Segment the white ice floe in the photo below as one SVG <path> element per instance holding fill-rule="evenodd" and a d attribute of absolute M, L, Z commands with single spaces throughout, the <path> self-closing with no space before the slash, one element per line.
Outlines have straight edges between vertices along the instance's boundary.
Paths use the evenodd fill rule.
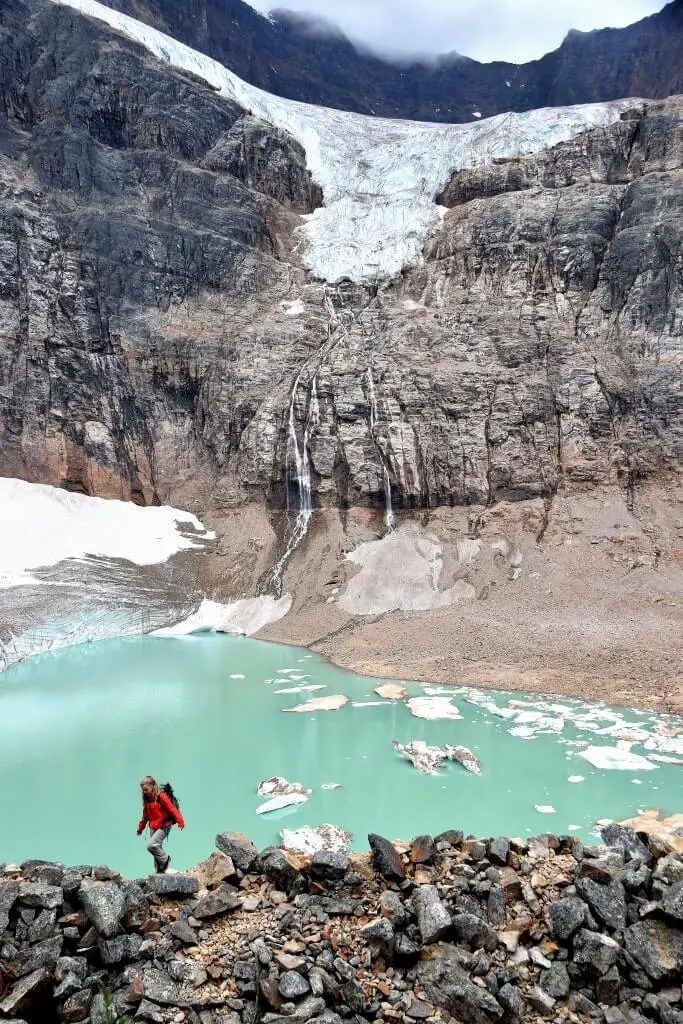
<path fill-rule="evenodd" d="M 652 770 L 658 767 L 647 758 L 631 751 L 629 744 L 622 746 L 613 747 L 601 746 L 590 746 L 576 755 L 583 758 L 597 768 L 607 770 L 626 770 L 630 771 L 645 770 Z"/>
<path fill-rule="evenodd" d="M 312 692 L 327 688 L 325 684 L 304 684 L 296 686 L 280 689 L 276 691 L 279 694 L 291 694 Z"/>
<path fill-rule="evenodd" d="M 324 192 L 324 206 L 305 219 L 306 259 L 310 272 L 333 283 L 346 277 L 357 282 L 389 278 L 420 259 L 427 232 L 440 221 L 435 199 L 454 171 L 484 165 L 496 159 L 517 157 L 547 149 L 586 130 L 615 123 L 624 110 L 643 103 L 634 99 L 606 103 L 503 114 L 464 125 L 431 124 L 374 118 L 278 98 L 244 82 L 219 63 L 148 26 L 92 0 L 54 0 L 109 24 L 167 63 L 203 78 L 221 93 L 255 115 L 292 134 L 305 148 L 308 168 Z"/>
<path fill-rule="evenodd" d="M 331 791 L 343 788 L 341 784 L 337 783 L 326 783 L 321 785 L 321 790 L 327 791 Z"/>
<path fill-rule="evenodd" d="M 552 814 L 556 813 L 555 808 L 551 805 L 534 805 L 535 809 L 538 813 L 547 814 Z"/>
<path fill-rule="evenodd" d="M 308 796 L 302 793 L 293 793 L 274 796 L 256 809 L 256 814 L 260 815 L 283 809 L 287 807 L 300 805 L 304 803 L 308 800 Z"/>
<path fill-rule="evenodd" d="M 648 755 L 648 759 L 660 763 L 678 765 L 683 765 L 683 759 L 662 754 L 650 753 Z"/>
<path fill-rule="evenodd" d="M 407 700 L 406 704 L 411 714 L 417 718 L 429 720 L 461 720 L 462 716 L 457 707 L 452 704 L 449 697 L 415 697 Z"/>
<path fill-rule="evenodd" d="M 374 692 L 384 699 L 387 700 L 401 700 L 405 697 L 406 691 L 404 686 L 394 683 L 385 683 L 375 688 Z"/>
<path fill-rule="evenodd" d="M 582 775 L 573 775 L 568 778 L 568 782 L 573 783 L 580 783 L 586 780 Z"/>
<path fill-rule="evenodd" d="M 352 838 L 352 834 L 333 824 L 326 823 L 315 827 L 303 827 L 295 830 L 285 829 L 280 831 L 283 847 L 295 853 L 306 855 L 314 855 L 323 850 L 328 850 L 338 852 L 347 852 Z"/>
<path fill-rule="evenodd" d="M 311 699 L 300 705 L 290 708 L 283 708 L 282 711 L 289 712 L 304 713 L 318 711 L 335 711 L 341 708 L 349 702 L 349 698 L 344 695 L 328 695 Z"/>
<path fill-rule="evenodd" d="M 199 632 L 218 632 L 250 636 L 255 634 L 266 625 L 282 618 L 289 612 L 292 602 L 292 596 L 287 594 L 278 599 L 268 595 L 240 600 L 225 604 L 205 599 L 194 613 L 184 620 L 174 625 L 156 630 L 154 636 L 184 636 Z"/>
<path fill-rule="evenodd" d="M 4 540 L 0 545 L 0 589 L 36 582 L 30 570 L 53 566 L 67 559 L 84 559 L 88 556 L 127 560 L 138 565 L 162 563 L 181 550 L 200 547 L 214 537 L 193 514 L 167 506 L 142 507 L 130 502 L 103 499 L 70 492 L 57 488 L 10 478 L 0 478 L 0 526 Z"/>

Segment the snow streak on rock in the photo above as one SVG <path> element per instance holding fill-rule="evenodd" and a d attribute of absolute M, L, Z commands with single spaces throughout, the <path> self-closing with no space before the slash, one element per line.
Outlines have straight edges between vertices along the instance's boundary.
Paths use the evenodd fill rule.
<path fill-rule="evenodd" d="M 53 0 L 104 21 L 148 49 L 152 54 L 176 67 L 202 77 L 224 95 L 280 129 L 290 132 L 306 149 L 308 167 L 324 193 L 324 207 L 305 218 L 308 268 L 315 276 L 334 283 L 345 278 L 365 283 L 390 278 L 419 260 L 428 230 L 440 221 L 435 199 L 455 170 L 479 166 L 497 158 L 509 158 L 537 152 L 567 140 L 584 130 L 617 122 L 622 111 L 643 103 L 633 99 L 605 103 L 504 114 L 467 125 L 444 125 L 374 118 L 279 98 L 246 83 L 216 61 L 158 31 L 92 0 Z"/>

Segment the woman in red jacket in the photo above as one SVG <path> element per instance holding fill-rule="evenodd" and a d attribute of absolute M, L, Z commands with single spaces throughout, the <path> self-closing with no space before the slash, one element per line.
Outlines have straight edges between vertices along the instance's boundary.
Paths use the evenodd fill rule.
<path fill-rule="evenodd" d="M 142 817 L 138 825 L 137 834 L 141 835 L 147 823 L 149 825 L 150 837 L 147 848 L 154 858 L 156 872 L 163 873 L 167 870 L 171 859 L 163 850 L 163 844 L 167 838 L 173 824 L 177 824 L 179 828 L 183 830 L 185 824 L 181 812 L 161 789 L 156 780 L 150 776 L 145 776 L 140 783 L 142 794 Z"/>

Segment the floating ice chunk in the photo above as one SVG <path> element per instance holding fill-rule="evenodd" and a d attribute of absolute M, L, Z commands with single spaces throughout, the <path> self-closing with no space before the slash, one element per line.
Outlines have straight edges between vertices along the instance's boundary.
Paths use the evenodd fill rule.
<path fill-rule="evenodd" d="M 634 743 L 649 740 L 651 737 L 651 733 L 636 724 L 627 722 L 618 722 L 599 730 L 599 735 L 604 736 L 610 736 L 615 738 L 629 741 Z"/>
<path fill-rule="evenodd" d="M 279 694 L 291 694 L 312 692 L 327 688 L 325 684 L 304 684 L 296 686 L 280 689 L 276 692 Z"/>
<path fill-rule="evenodd" d="M 536 737 L 537 731 L 530 726 L 524 725 L 520 725 L 507 730 L 510 734 L 516 737 L 526 739 L 531 739 Z"/>
<path fill-rule="evenodd" d="M 241 680 L 245 679 L 245 675 L 236 673 L 235 674 L 231 674 L 229 678 L 235 680 Z"/>
<path fill-rule="evenodd" d="M 457 745 L 445 745 L 445 750 L 449 759 L 459 762 L 468 771 L 473 774 L 481 775 L 481 763 L 474 753 L 466 747 Z"/>
<path fill-rule="evenodd" d="M 304 713 L 318 711 L 334 711 L 340 709 L 349 702 L 349 698 L 344 695 L 328 695 L 314 698 L 313 698 L 300 705 L 290 708 L 284 708 L 283 711 L 287 712 Z"/>
<path fill-rule="evenodd" d="M 661 752 L 678 755 L 683 755 L 683 737 L 669 736 L 652 736 L 642 745 L 648 750 L 655 750 Z"/>
<path fill-rule="evenodd" d="M 650 753 L 647 759 L 661 763 L 679 765 L 683 765 L 683 759 L 655 753 Z"/>
<path fill-rule="evenodd" d="M 337 790 L 338 789 L 343 788 L 341 784 L 337 783 L 326 783 L 321 785 L 320 789 L 327 791 Z"/>
<path fill-rule="evenodd" d="M 452 704 L 449 697 L 413 697 L 406 702 L 409 710 L 414 717 L 429 720 L 459 720 L 463 718 L 456 706 Z"/>
<path fill-rule="evenodd" d="M 573 775 L 568 778 L 568 782 L 573 783 L 580 783 L 586 780 L 582 775 Z"/>
<path fill-rule="evenodd" d="M 654 770 L 657 766 L 651 762 L 645 757 L 631 751 L 627 745 L 614 747 L 600 746 L 590 746 L 584 750 L 579 752 L 577 756 L 582 757 L 597 768 L 605 770 L 626 770 L 630 771 L 645 770 Z"/>
<path fill-rule="evenodd" d="M 572 832 L 579 831 L 581 827 L 580 825 L 572 824 L 571 823 L 568 827 L 568 831 Z"/>
<path fill-rule="evenodd" d="M 405 687 L 395 683 L 386 683 L 375 688 L 374 692 L 384 699 L 387 700 L 403 700 L 406 693 Z"/>
<path fill-rule="evenodd" d="M 538 813 L 547 814 L 552 814 L 556 813 L 555 808 L 551 805 L 534 805 L 535 809 Z"/>
<path fill-rule="evenodd" d="M 355 708 L 376 707 L 387 707 L 386 703 L 382 701 L 366 701 L 362 702 L 352 702 L 351 706 Z"/>
<path fill-rule="evenodd" d="M 290 782 L 284 777 L 275 776 L 260 782 L 257 787 L 257 792 L 259 796 L 275 796 L 286 795 L 294 793 L 299 793 L 306 796 L 310 795 L 311 791 L 298 782 Z"/>
<path fill-rule="evenodd" d="M 295 792 L 274 797 L 258 807 L 256 811 L 257 816 L 268 813 L 291 806 L 295 806 L 303 803 L 308 800 L 308 796 L 302 793 Z"/>
<path fill-rule="evenodd" d="M 420 773 L 436 775 L 446 757 L 446 751 L 440 747 L 428 746 L 424 741 L 414 740 L 402 745 L 399 741 L 393 740 L 393 746 L 397 752 L 408 759 Z"/>
<path fill-rule="evenodd" d="M 337 852 L 347 852 L 352 838 L 352 834 L 335 825 L 327 823 L 314 827 L 305 826 L 295 830 L 284 829 L 280 831 L 283 846 L 290 851 L 304 855 L 312 855 L 323 850 L 329 850 Z"/>

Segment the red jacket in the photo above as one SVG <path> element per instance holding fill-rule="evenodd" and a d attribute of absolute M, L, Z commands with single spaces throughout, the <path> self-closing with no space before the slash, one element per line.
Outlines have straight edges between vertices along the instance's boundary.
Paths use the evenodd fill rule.
<path fill-rule="evenodd" d="M 145 824 L 149 824 L 151 831 L 168 826 L 174 823 L 183 829 L 185 824 L 180 810 L 175 807 L 165 793 L 161 792 L 158 799 L 143 802 L 143 815 L 138 825 L 138 834 L 142 834 Z"/>

